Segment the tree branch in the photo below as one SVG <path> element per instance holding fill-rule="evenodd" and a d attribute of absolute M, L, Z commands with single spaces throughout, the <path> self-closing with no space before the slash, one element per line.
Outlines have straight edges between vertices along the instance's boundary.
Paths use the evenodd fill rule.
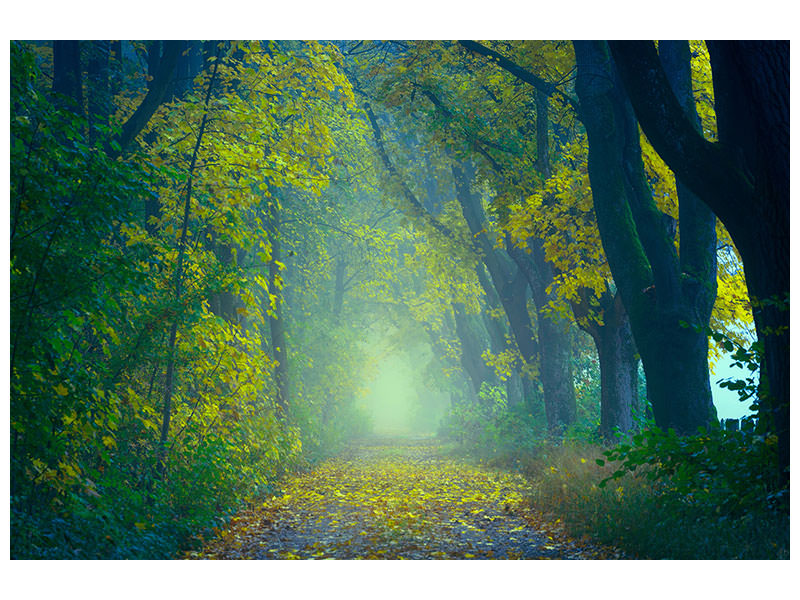
<path fill-rule="evenodd" d="M 363 106 L 369 119 L 372 128 L 374 140 L 380 157 L 391 177 L 396 180 L 402 191 L 404 196 L 411 207 L 413 213 L 446 238 L 453 240 L 456 238 L 452 231 L 435 218 L 426 210 L 403 180 L 389 157 L 384 144 L 382 132 L 369 102 L 365 102 Z"/>
<path fill-rule="evenodd" d="M 610 41 L 609 45 L 621 79 L 627 92 L 639 122 L 650 143 L 682 182 L 699 196 L 726 224 L 733 221 L 752 198 L 754 188 L 752 180 L 735 163 L 729 152 L 719 144 L 705 140 L 680 105 L 670 85 L 653 43 L 648 41 Z"/>
<path fill-rule="evenodd" d="M 499 147 L 499 145 L 491 143 L 471 135 L 465 131 L 467 141 L 472 145 L 473 149 L 482 155 L 489 163 L 494 170 L 498 173 L 504 172 L 499 163 L 493 158 L 483 146 L 486 145 L 491 145 L 503 151 L 508 151 Z M 423 88 L 422 93 L 442 114 L 449 122 L 453 122 L 455 118 L 453 114 L 441 101 L 433 92 L 427 89 Z"/>
<path fill-rule="evenodd" d="M 564 98 L 572 107 L 576 113 L 580 114 L 580 107 L 578 101 L 560 90 L 552 83 L 542 79 L 495 51 L 475 41 L 467 40 L 459 40 L 459 44 L 467 50 L 471 52 L 485 56 L 493 61 L 500 67 L 513 75 L 520 80 L 533 86 L 533 87 L 549 96 L 557 94 Z"/>
<path fill-rule="evenodd" d="M 164 49 L 155 78 L 152 82 L 147 94 L 136 110 L 123 125 L 119 141 L 120 149 L 116 154 L 121 154 L 144 128 L 154 113 L 162 103 L 176 67 L 180 51 L 183 46 L 183 41 L 164 41 Z"/>

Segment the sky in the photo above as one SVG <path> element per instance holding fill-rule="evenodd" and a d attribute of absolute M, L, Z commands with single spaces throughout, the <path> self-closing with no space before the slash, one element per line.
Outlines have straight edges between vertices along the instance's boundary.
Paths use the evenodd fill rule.
<path fill-rule="evenodd" d="M 749 376 L 749 372 L 745 370 L 730 366 L 731 359 L 727 358 L 722 358 L 718 362 L 713 373 L 710 376 L 713 401 L 720 419 L 733 418 L 740 418 L 754 412 L 749 410 L 750 402 L 741 402 L 738 398 L 738 394 L 734 391 L 719 387 L 717 383 L 720 379 L 734 378 L 735 379 L 745 379 Z"/>

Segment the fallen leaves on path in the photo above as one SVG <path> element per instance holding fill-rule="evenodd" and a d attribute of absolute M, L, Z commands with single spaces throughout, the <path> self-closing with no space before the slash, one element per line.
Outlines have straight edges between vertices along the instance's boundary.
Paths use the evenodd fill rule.
<path fill-rule="evenodd" d="M 291 478 L 284 484 L 283 494 L 269 499 L 256 509 L 244 512 L 233 519 L 230 526 L 200 552 L 190 552 L 187 558 L 255 559 L 520 559 L 609 557 L 607 550 L 568 539 L 556 526 L 548 527 L 540 515 L 526 507 L 524 499 L 531 491 L 522 476 L 486 469 L 444 456 L 437 443 L 428 441 L 398 445 L 359 445 L 340 457 L 324 462 L 311 471 Z"/>

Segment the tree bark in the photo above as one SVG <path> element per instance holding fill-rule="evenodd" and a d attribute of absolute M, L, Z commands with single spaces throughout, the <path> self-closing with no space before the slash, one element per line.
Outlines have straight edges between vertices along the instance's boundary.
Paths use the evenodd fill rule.
<path fill-rule="evenodd" d="M 550 432 L 560 433 L 577 420 L 577 409 L 572 368 L 570 322 L 567 317 L 551 310 L 550 302 L 555 298 L 547 290 L 556 277 L 553 265 L 547 262 L 543 242 L 539 239 L 529 239 L 530 254 L 513 247 L 508 236 L 505 243 L 509 253 L 527 277 L 537 311 L 538 336 L 541 351 L 540 370 Z M 536 170 L 544 182 L 551 176 L 549 133 L 550 126 L 548 94 L 537 88 L 535 97 L 536 105 L 536 133 L 537 147 Z"/>
<path fill-rule="evenodd" d="M 782 481 L 788 482 L 789 446 L 789 314 L 787 305 L 789 285 L 789 45 L 786 41 L 708 42 L 713 75 L 719 142 L 715 144 L 704 139 L 681 109 L 651 42 L 614 42 L 610 44 L 622 78 L 643 129 L 656 150 L 684 184 L 691 189 L 722 220 L 741 254 L 757 332 L 765 350 L 760 379 L 768 393 L 769 410 L 779 441 L 779 468 Z"/>
<path fill-rule="evenodd" d="M 538 358 L 538 348 L 527 308 L 526 295 L 527 283 L 523 275 L 508 257 L 494 248 L 485 230 L 486 218 L 478 196 L 472 193 L 470 189 L 471 180 L 461 165 L 453 163 L 452 168 L 455 184 L 457 199 L 461 206 L 464 217 L 472 234 L 499 298 L 508 318 L 511 329 L 521 354 L 526 363 L 535 364 Z"/>
<path fill-rule="evenodd" d="M 164 100 L 172 79 L 183 42 L 177 41 L 164 41 L 163 46 L 163 52 L 158 61 L 158 65 L 153 78 L 149 83 L 149 90 L 145 97 L 135 111 L 123 125 L 119 143 L 121 149 L 119 153 L 123 152 L 147 124 L 152 116 Z"/>
<path fill-rule="evenodd" d="M 52 87 L 53 92 L 62 96 L 63 100 L 57 100 L 58 104 L 63 105 L 66 99 L 66 107 L 78 114 L 83 114 L 82 75 L 80 56 L 80 42 L 75 40 L 68 40 L 64 41 L 56 40 L 53 44 L 53 59 L 54 75 Z"/>
<path fill-rule="evenodd" d="M 557 435 L 574 423 L 577 417 L 577 410 L 572 369 L 571 342 L 569 331 L 570 324 L 568 319 L 550 310 L 550 296 L 546 290 L 553 281 L 554 276 L 552 266 L 545 261 L 543 248 L 540 240 L 531 238 L 528 243 L 533 247 L 530 254 L 520 248 L 514 246 L 507 240 L 506 246 L 509 254 L 525 277 L 532 292 L 533 300 L 537 308 L 538 343 L 540 350 L 539 374 L 542 385 L 549 431 Z"/>
<path fill-rule="evenodd" d="M 471 52 L 485 56 L 494 62 L 501 68 L 512 74 L 521 81 L 527 83 L 546 96 L 559 95 L 572 106 L 579 113 L 578 103 L 572 98 L 558 89 L 558 87 L 552 83 L 542 79 L 529 71 L 521 67 L 506 57 L 495 51 L 477 42 L 470 40 L 459 40 L 459 44 L 467 50 Z"/>
<path fill-rule="evenodd" d="M 501 316 L 495 316 L 489 312 L 493 310 L 504 311 L 495 289 L 486 276 L 485 267 L 481 262 L 476 267 L 478 280 L 486 296 L 485 305 L 482 311 L 482 315 L 489 338 L 490 346 L 492 353 L 499 354 L 507 349 L 507 337 L 509 328 L 506 320 Z M 512 408 L 522 404 L 525 400 L 524 389 L 521 380 L 525 376 L 521 374 L 517 364 L 505 382 L 508 406 Z"/>
<path fill-rule="evenodd" d="M 87 65 L 88 95 L 89 140 L 93 142 L 98 138 L 96 129 L 98 125 L 103 126 L 108 125 L 112 107 L 112 102 L 110 82 L 110 42 L 106 41 L 91 41 L 89 61 Z"/>
<path fill-rule="evenodd" d="M 605 440 L 610 441 L 614 438 L 615 430 L 627 435 L 634 427 L 634 416 L 638 414 L 638 359 L 629 320 L 619 295 L 607 290 L 600 298 L 603 324 L 595 323 L 587 330 L 593 338 L 598 352 L 601 378 L 601 416 L 600 433 Z"/>
<path fill-rule="evenodd" d="M 482 356 L 482 350 L 486 345 L 482 330 L 482 323 L 473 315 L 465 314 L 463 303 L 454 302 L 452 306 L 455 323 L 455 329 L 461 345 L 461 363 L 464 370 L 468 375 L 477 397 L 480 393 L 483 382 L 496 383 L 493 370 L 487 366 Z"/>
<path fill-rule="evenodd" d="M 697 294 L 695 282 L 684 283 L 673 241 L 653 200 L 646 182 L 638 142 L 638 128 L 627 100 L 618 83 L 604 42 L 574 42 L 579 71 L 576 90 L 581 101 L 583 121 L 589 138 L 589 172 L 598 224 L 606 256 L 628 315 L 647 378 L 648 397 L 652 405 L 656 423 L 663 428 L 673 428 L 681 434 L 694 433 L 699 426 L 708 426 L 715 418 L 708 375 L 707 336 L 699 329 L 708 325 L 705 307 L 700 305 L 707 295 Z"/>

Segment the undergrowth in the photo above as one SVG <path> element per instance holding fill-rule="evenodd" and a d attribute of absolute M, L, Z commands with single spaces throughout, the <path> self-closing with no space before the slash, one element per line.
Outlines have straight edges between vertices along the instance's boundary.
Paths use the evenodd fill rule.
<path fill-rule="evenodd" d="M 719 431 L 682 439 L 687 453 L 673 464 L 681 466 L 671 472 L 652 454 L 654 464 L 640 463 L 637 468 L 622 467 L 607 459 L 620 456 L 619 448 L 610 451 L 600 445 L 581 442 L 569 442 L 544 448 L 538 455 L 528 457 L 523 472 L 533 482 L 534 491 L 530 500 L 531 506 L 562 521 L 568 534 L 576 537 L 588 536 L 603 544 L 614 545 L 632 557 L 649 559 L 789 559 L 789 518 L 771 484 L 760 469 L 771 459 L 772 443 L 769 439 L 759 441 L 756 436 L 734 435 Z M 671 438 L 667 433 L 661 432 L 622 448 L 623 461 L 630 460 L 631 448 L 645 449 L 648 441 L 656 440 L 664 447 Z M 728 461 L 713 468 L 704 459 L 723 446 L 729 453 Z"/>

